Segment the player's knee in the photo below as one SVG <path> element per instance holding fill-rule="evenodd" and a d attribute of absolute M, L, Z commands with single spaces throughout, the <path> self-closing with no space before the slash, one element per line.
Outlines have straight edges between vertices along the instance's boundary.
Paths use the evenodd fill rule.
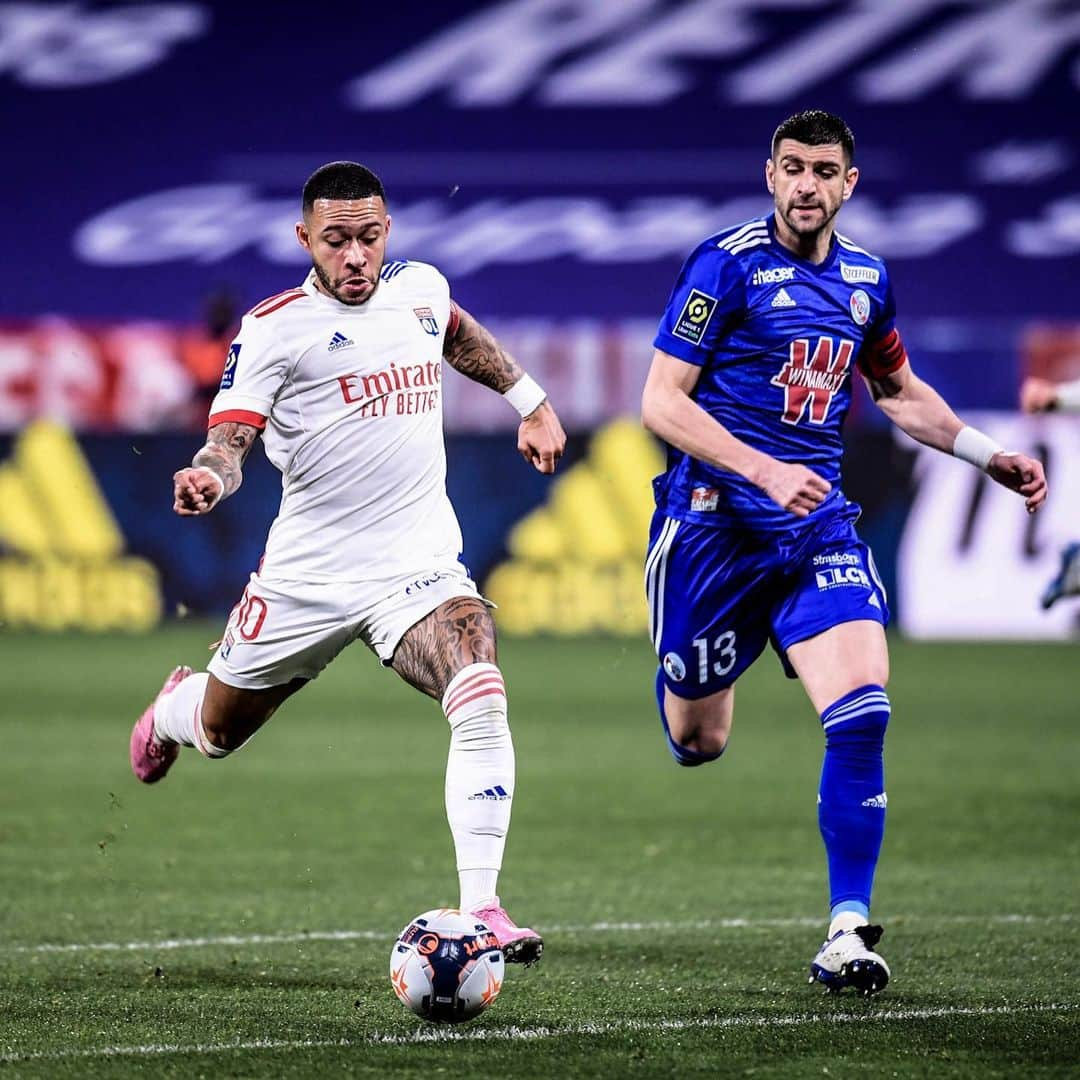
<path fill-rule="evenodd" d="M 729 723 L 688 724 L 675 722 L 669 725 L 667 716 L 663 716 L 666 736 L 669 750 L 678 764 L 687 767 L 702 765 L 715 760 L 722 755 L 726 747 L 730 727 Z"/>
<path fill-rule="evenodd" d="M 235 735 L 226 728 L 216 725 L 209 725 L 203 720 L 196 720 L 196 734 L 199 739 L 199 744 L 198 748 L 205 757 L 212 760 L 225 757 L 241 747 L 247 739 L 237 739 Z"/>
<path fill-rule="evenodd" d="M 196 723 L 196 733 L 200 739 L 199 750 L 208 758 L 215 759 L 227 756 L 241 749 L 251 738 L 269 715 L 261 713 L 255 717 L 227 711 L 212 711 L 204 708 Z"/>
<path fill-rule="evenodd" d="M 700 732 L 684 737 L 677 741 L 669 732 L 667 740 L 670 752 L 677 763 L 685 767 L 695 767 L 718 759 L 725 751 L 727 739 L 725 734 Z"/>
<path fill-rule="evenodd" d="M 821 718 L 826 738 L 826 747 L 850 746 L 878 751 L 882 748 L 891 713 L 891 703 L 883 685 L 871 684 L 860 687 L 845 695 L 823 712 Z"/>

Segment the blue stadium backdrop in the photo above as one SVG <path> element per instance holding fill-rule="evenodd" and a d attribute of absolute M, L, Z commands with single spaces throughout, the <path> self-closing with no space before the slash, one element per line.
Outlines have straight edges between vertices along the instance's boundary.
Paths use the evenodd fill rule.
<path fill-rule="evenodd" d="M 180 522 L 169 513 L 169 477 L 200 442 L 199 425 L 237 313 L 300 279 L 305 261 L 293 238 L 299 186 L 314 167 L 331 158 L 360 159 L 384 177 L 394 218 L 391 254 L 434 262 L 448 275 L 456 298 L 499 333 L 550 391 L 573 437 L 565 475 L 555 486 L 529 474 L 512 449 L 515 414 L 495 397 L 452 377 L 445 382 L 452 492 L 464 522 L 467 561 L 501 603 L 505 625 L 517 630 L 642 632 L 645 619 L 638 571 L 655 449 L 632 424 L 655 325 L 683 256 L 706 234 L 767 208 L 761 173 L 772 128 L 793 110 L 818 106 L 844 114 L 856 133 L 862 184 L 843 214 L 842 231 L 891 263 L 902 327 L 915 366 L 977 423 L 1046 458 L 1054 491 L 1047 512 L 1029 523 L 1013 501 L 960 466 L 894 439 L 860 391 L 849 425 L 849 488 L 865 507 L 863 530 L 879 556 L 903 631 L 920 636 L 1067 636 L 1078 632 L 1077 607 L 1040 612 L 1035 599 L 1063 544 L 1080 534 L 1080 423 L 1062 418 L 1026 422 L 1013 411 L 1022 373 L 1080 376 L 1079 20 L 1070 0 L 919 0 L 899 5 L 853 0 L 508 0 L 437 5 L 406 0 L 315 27 L 295 5 L 179 1 L 167 3 L 0 3 L 0 136 L 6 149 L 0 194 L 7 208 L 0 294 L 0 618 L 6 625 L 148 626 L 164 614 L 227 611 L 253 565 L 277 496 L 277 476 L 255 459 L 242 492 L 207 522 Z"/>

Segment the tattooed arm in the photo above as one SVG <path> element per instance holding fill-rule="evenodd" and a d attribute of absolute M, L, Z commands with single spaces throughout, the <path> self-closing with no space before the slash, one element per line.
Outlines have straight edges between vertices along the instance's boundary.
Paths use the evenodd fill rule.
<path fill-rule="evenodd" d="M 455 305 L 459 317 L 456 328 L 444 338 L 443 355 L 449 364 L 467 377 L 504 395 L 526 375 L 517 362 L 475 318 L 459 306 Z M 523 418 L 518 430 L 518 448 L 520 453 L 542 473 L 553 473 L 565 447 L 566 437 L 559 419 L 546 397 L 533 411 Z"/>
<path fill-rule="evenodd" d="M 454 305 L 460 318 L 453 334 L 448 333 L 444 341 L 443 354 L 448 363 L 467 377 L 503 394 L 520 380 L 525 373 L 518 363 L 499 344 L 493 336 L 472 316 L 459 305 Z"/>
<path fill-rule="evenodd" d="M 196 453 L 191 466 L 174 473 L 174 511 L 183 516 L 193 516 L 207 513 L 223 499 L 234 493 L 242 483 L 242 466 L 258 434 L 258 429 L 251 425 L 234 422 L 225 422 L 214 426 L 209 431 L 206 444 Z"/>

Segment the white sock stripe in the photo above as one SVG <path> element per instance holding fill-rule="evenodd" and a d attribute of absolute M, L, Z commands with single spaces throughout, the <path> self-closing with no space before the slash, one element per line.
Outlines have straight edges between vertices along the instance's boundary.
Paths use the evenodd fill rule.
<path fill-rule="evenodd" d="M 457 673 L 447 686 L 441 702 L 444 713 L 452 708 L 455 700 L 468 691 L 480 680 L 497 680 L 499 686 L 505 694 L 505 686 L 501 671 L 497 665 L 485 662 L 470 664 Z"/>
<path fill-rule="evenodd" d="M 871 703 L 883 704 L 887 711 L 891 705 L 887 693 L 880 691 L 870 691 L 851 701 L 847 702 L 843 705 L 830 707 L 822 715 L 823 720 L 830 720 L 855 708 Z"/>
<path fill-rule="evenodd" d="M 848 713 L 856 709 L 861 709 L 871 705 L 888 711 L 891 707 L 887 694 L 868 694 L 845 704 L 845 705 L 828 710 L 823 715 L 823 719 L 830 720 Z"/>
<path fill-rule="evenodd" d="M 870 707 L 853 713 L 830 720 L 822 725 L 823 730 L 827 731 L 833 727 L 846 722 L 859 716 L 879 713 L 884 711 L 877 707 Z"/>
<path fill-rule="evenodd" d="M 492 680 L 479 683 L 472 683 L 457 693 L 452 701 L 448 702 L 444 709 L 445 714 L 448 719 L 457 712 L 466 704 L 470 704 L 479 698 L 484 697 L 506 698 L 505 689 L 501 681 Z"/>
<path fill-rule="evenodd" d="M 496 670 L 480 672 L 447 691 L 444 697 L 448 703 L 469 692 L 481 683 L 497 683 L 500 687 L 505 684 L 500 672 Z"/>

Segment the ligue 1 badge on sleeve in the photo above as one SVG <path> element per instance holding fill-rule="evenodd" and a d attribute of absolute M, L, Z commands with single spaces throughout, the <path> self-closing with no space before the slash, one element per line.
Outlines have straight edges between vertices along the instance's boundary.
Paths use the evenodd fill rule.
<path fill-rule="evenodd" d="M 242 347 L 240 343 L 232 343 L 228 353 L 219 387 L 220 390 L 226 390 L 231 388 L 234 382 L 239 355 Z"/>
<path fill-rule="evenodd" d="M 858 289 L 851 294 L 850 301 L 850 307 L 852 318 L 856 324 L 862 326 L 866 324 L 869 318 L 871 305 L 868 294 L 863 289 Z"/>

